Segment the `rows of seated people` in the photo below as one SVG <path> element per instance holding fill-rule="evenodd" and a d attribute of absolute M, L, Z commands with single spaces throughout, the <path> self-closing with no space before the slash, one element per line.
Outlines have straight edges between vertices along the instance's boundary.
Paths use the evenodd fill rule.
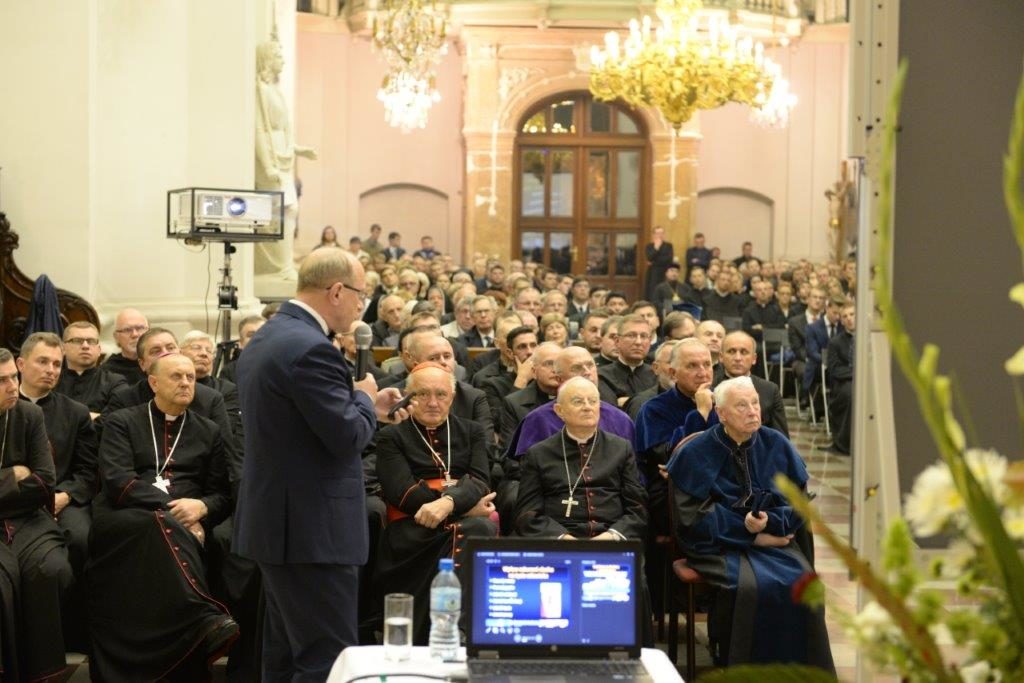
<path fill-rule="evenodd" d="M 776 552 L 770 562 L 785 564 L 795 523 L 782 497 L 771 495 L 771 476 L 744 461 L 759 449 L 800 483 L 802 463 L 790 445 L 781 388 L 760 373 L 764 351 L 791 369 L 807 398 L 814 394 L 825 348 L 837 449 L 848 451 L 853 339 L 853 267 L 741 259 L 692 266 L 684 280 L 673 263 L 648 302 L 530 263 L 477 259 L 471 268 L 458 268 L 448 256 L 418 257 L 379 262 L 368 271 L 364 321 L 372 328 L 373 346 L 395 349 L 392 359 L 369 368 L 380 387 L 395 386 L 414 396 L 410 421 L 381 427 L 363 457 L 367 518 L 371 533 L 370 561 L 363 571 L 362 637 L 369 643 L 378 635 L 383 594 L 405 591 L 416 595 L 414 642 L 426 642 L 426 596 L 439 556 L 458 557 L 467 538 L 502 533 L 564 538 L 639 539 L 649 543 L 648 572 L 659 572 L 655 538 L 685 531 L 692 560 L 760 548 Z M 101 331 L 89 323 L 71 323 L 60 335 L 33 333 L 15 355 L 0 349 L 4 429 L 0 463 L 0 509 L 7 534 L 0 548 L 0 643 L 5 681 L 59 678 L 68 650 L 86 652 L 95 680 L 205 680 L 213 661 L 229 652 L 229 679 L 257 680 L 261 581 L 255 564 L 231 552 L 231 515 L 244 463 L 241 417 L 231 358 L 214 374 L 215 341 L 198 330 L 179 338 L 128 308 L 117 315 L 112 336 L 119 349 L 101 362 Z M 678 442 L 695 434 L 717 436 L 685 446 L 712 451 L 723 444 L 733 466 L 700 477 L 669 465 Z M 765 654 L 739 638 L 718 637 L 720 661 L 756 661 Z M 333 337 L 344 363 L 355 371 L 357 323 Z M 239 354 L 275 308 L 239 323 Z M 712 517 L 729 497 L 737 497 L 740 531 Z M 760 336 L 767 328 L 788 329 L 787 349 L 763 347 Z M 717 566 L 702 565 L 713 584 L 734 588 L 743 582 Z M 745 576 L 778 575 L 751 559 Z M 723 610 L 744 610 L 754 591 Z M 808 553 L 793 552 L 806 570 Z"/>

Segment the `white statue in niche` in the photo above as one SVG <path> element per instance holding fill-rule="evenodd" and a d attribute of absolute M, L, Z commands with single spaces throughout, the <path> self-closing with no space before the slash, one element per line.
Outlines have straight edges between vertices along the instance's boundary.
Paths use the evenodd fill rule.
<path fill-rule="evenodd" d="M 314 149 L 295 145 L 287 102 L 280 89 L 279 80 L 283 65 L 282 49 L 275 37 L 257 47 L 257 108 L 255 146 L 256 168 L 256 188 L 260 190 L 284 191 L 284 240 L 258 243 L 255 249 L 255 274 L 264 278 L 288 282 L 297 282 L 297 273 L 294 266 L 293 248 L 298 209 L 295 175 L 295 157 L 299 156 L 312 160 L 318 157 Z"/>

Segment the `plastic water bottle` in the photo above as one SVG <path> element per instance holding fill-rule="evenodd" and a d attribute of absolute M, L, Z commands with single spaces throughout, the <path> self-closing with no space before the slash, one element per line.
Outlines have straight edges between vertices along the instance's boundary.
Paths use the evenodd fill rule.
<path fill-rule="evenodd" d="M 449 558 L 442 558 L 439 563 L 439 571 L 432 582 L 430 592 L 430 605 L 431 627 L 429 635 L 429 653 L 431 658 L 443 661 L 456 661 L 460 640 L 458 627 L 461 609 L 461 586 L 458 578 L 455 574 L 453 560 Z"/>

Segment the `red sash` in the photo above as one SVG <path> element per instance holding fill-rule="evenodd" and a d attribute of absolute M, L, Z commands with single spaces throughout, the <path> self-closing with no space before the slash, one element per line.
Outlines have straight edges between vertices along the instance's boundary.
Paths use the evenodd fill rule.
<path fill-rule="evenodd" d="M 395 521 L 409 517 L 411 516 L 404 512 L 399 508 L 388 503 L 387 506 L 387 521 L 389 524 Z M 425 483 L 429 488 L 436 491 L 441 491 L 445 489 L 444 484 L 445 480 L 441 478 L 435 479 L 421 480 L 421 483 Z"/>

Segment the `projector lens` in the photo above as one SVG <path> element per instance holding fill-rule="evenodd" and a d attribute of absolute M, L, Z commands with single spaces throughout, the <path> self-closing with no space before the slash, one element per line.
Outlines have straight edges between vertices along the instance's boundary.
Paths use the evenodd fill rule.
<path fill-rule="evenodd" d="M 233 197 L 228 203 L 228 213 L 232 216 L 236 217 L 244 215 L 247 209 L 247 205 L 245 200 L 238 197 Z"/>

